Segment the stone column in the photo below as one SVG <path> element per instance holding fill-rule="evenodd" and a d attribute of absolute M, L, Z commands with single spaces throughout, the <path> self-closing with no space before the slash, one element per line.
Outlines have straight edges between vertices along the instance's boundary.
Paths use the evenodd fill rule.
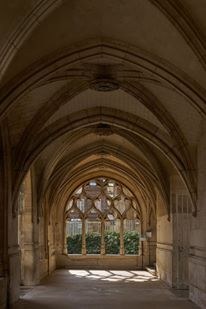
<path fill-rule="evenodd" d="M 86 224 L 85 219 L 82 219 L 82 255 L 86 255 Z"/>
<path fill-rule="evenodd" d="M 63 254 L 67 254 L 67 221 L 66 219 L 64 226 L 64 241 Z"/>
<path fill-rule="evenodd" d="M 105 225 L 104 221 L 101 221 L 101 255 L 105 255 L 105 240 L 104 236 L 105 230 Z"/>
<path fill-rule="evenodd" d="M 205 119 L 202 128 L 201 137 L 199 142 L 198 149 L 198 188 L 197 216 L 192 218 L 190 244 L 189 271 L 189 282 L 190 298 L 195 302 L 202 308 L 206 308 L 206 123 Z"/>
<path fill-rule="evenodd" d="M 166 282 L 171 286 L 172 286 L 172 267 L 173 245 L 173 227 L 172 220 L 168 221 L 168 211 L 167 209 L 168 205 L 166 205 L 162 198 L 160 194 L 158 192 L 157 197 L 157 207 L 156 205 L 157 211 L 157 240 L 156 259 L 157 271 L 160 278 Z"/>
<path fill-rule="evenodd" d="M 6 120 L 2 122 L 1 133 L 2 138 L 3 160 L 3 206 L 6 211 L 6 215 L 3 219 L 5 223 L 4 229 L 6 234 L 6 243 L 5 258 L 3 262 L 5 266 L 5 261 L 7 260 L 6 273 L 8 283 L 7 288 L 7 303 L 11 304 L 18 300 L 19 296 L 20 272 L 20 253 L 18 243 L 18 209 L 14 208 L 14 204 L 12 200 L 12 177 L 14 172 L 12 164 L 12 158 L 11 147 L 9 139 L 9 134 L 8 129 L 7 122 Z"/>
<path fill-rule="evenodd" d="M 191 220 L 192 212 L 190 200 L 188 193 L 185 187 L 181 189 L 177 189 L 175 193 L 172 194 L 172 211 L 173 233 L 173 263 L 172 265 L 173 269 L 172 273 L 173 277 L 172 283 L 173 287 L 180 289 L 188 289 L 188 268 L 189 246 L 190 224 Z"/>
<path fill-rule="evenodd" d="M 56 266 L 56 254 L 54 244 L 54 237 L 55 223 L 52 221 L 51 221 L 48 226 L 48 272 L 49 274 L 55 270 Z"/>
<path fill-rule="evenodd" d="M 124 255 L 124 225 L 123 227 L 124 223 L 124 221 L 122 218 L 120 221 L 120 255 Z"/>
<path fill-rule="evenodd" d="M 3 148 L 1 136 L 0 134 L 0 309 L 2 309 L 6 308 L 7 302 L 7 291 L 8 275 L 7 254 L 7 249 L 6 251 L 7 245 L 7 207 L 5 207 L 4 202 L 4 176 L 3 169 L 4 171 L 3 164 Z"/>
<path fill-rule="evenodd" d="M 36 215 L 33 209 L 32 189 L 31 174 L 29 171 L 25 178 L 24 183 L 24 204 L 21 216 L 22 216 L 22 225 L 20 226 L 21 232 L 23 236 L 21 245 L 22 259 L 21 264 L 23 277 L 21 279 L 22 284 L 27 285 L 36 285 L 39 281 L 39 244 L 38 239 L 36 234 L 38 230 L 37 221 Z"/>

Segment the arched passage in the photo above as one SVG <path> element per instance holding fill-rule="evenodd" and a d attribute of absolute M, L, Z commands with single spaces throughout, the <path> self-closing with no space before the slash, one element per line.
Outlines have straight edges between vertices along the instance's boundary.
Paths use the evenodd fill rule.
<path fill-rule="evenodd" d="M 172 287 L 190 289 L 190 299 L 205 307 L 205 288 L 204 284 L 205 264 L 205 96 L 205 46 L 204 42 L 205 20 L 203 12 L 206 8 L 203 0 L 191 1 L 187 0 L 177 1 L 146 0 L 129 1 L 106 0 L 101 2 L 90 0 L 66 1 L 23 1 L 2 3 L 0 12 L 4 13 L 1 19 L 2 27 L 0 34 L 1 47 L 0 52 L 1 83 L 0 92 L 0 308 L 12 304 L 19 298 L 19 282 L 29 285 L 35 284 L 60 266 L 71 266 L 71 259 L 65 250 L 65 219 L 72 220 L 72 212 L 64 209 L 73 198 L 73 210 L 77 212 L 84 229 L 89 228 L 93 214 L 88 212 L 88 216 L 78 208 L 75 193 L 77 189 L 90 181 L 102 178 L 125 187 L 132 192 L 138 206 L 138 218 L 141 222 L 141 257 L 134 255 L 130 258 L 136 261 L 136 267 L 145 267 L 156 262 L 158 276 Z M 100 256 L 107 256 L 103 231 L 110 219 L 95 206 L 95 201 L 91 209 L 97 216 L 96 226 L 102 229 L 98 236 Z M 124 224 L 126 213 L 119 213 L 112 199 L 110 211 L 116 213 L 117 226 L 121 227 L 119 234 L 119 256 L 125 261 Z M 87 250 L 85 231 L 82 235 L 82 261 Z M 152 239 L 145 238 L 146 232 L 152 233 Z M 102 258 L 102 267 L 106 265 Z"/>
<path fill-rule="evenodd" d="M 102 177 L 89 180 L 73 192 L 68 201 L 64 212 L 65 226 L 63 226 L 66 249 L 65 253 L 68 254 L 70 259 L 68 263 L 69 267 L 79 266 L 75 262 L 75 255 L 81 254 L 84 265 L 91 268 L 98 264 L 98 267 L 108 268 L 109 267 L 121 268 L 123 263 L 125 269 L 132 266 L 132 261 L 131 256 L 134 256 L 133 262 L 135 267 L 140 266 L 143 260 L 137 261 L 137 256 L 141 255 L 140 243 L 142 232 L 141 223 L 148 220 L 143 219 L 141 205 L 130 191 L 121 183 L 116 182 L 114 179 L 109 179 Z M 127 266 L 129 255 L 130 257 L 129 266 Z M 124 257 L 124 259 L 119 259 L 119 257 Z M 95 261 L 95 256 L 98 261 Z M 72 266 L 72 259 L 74 264 Z"/>

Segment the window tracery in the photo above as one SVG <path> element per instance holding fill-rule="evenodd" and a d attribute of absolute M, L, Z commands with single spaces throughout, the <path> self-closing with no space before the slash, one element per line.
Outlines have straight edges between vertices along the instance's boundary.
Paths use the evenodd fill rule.
<path fill-rule="evenodd" d="M 112 179 L 108 179 L 103 177 L 99 177 L 86 182 L 75 191 L 67 204 L 65 214 L 66 224 L 67 250 L 68 254 L 119 254 L 124 255 L 133 254 L 139 254 L 140 218 L 140 210 L 137 202 L 131 191 L 122 184 Z"/>

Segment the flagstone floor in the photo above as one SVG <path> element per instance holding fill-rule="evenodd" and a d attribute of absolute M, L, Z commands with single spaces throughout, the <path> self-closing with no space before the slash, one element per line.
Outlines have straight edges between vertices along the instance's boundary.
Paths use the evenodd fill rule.
<path fill-rule="evenodd" d="M 14 305 L 15 309 L 87 309 L 135 309 L 139 308 L 148 309 L 186 309 L 199 308 L 187 299 L 187 293 L 173 290 L 168 288 L 167 285 L 156 278 L 146 271 L 141 271 L 89 270 L 57 270 L 49 277 L 38 286 L 30 289 L 22 289 L 22 295 L 20 301 Z"/>

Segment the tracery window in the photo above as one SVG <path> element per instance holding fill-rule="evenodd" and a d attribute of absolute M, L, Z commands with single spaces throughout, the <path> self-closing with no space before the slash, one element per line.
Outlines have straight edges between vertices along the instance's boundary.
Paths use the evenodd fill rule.
<path fill-rule="evenodd" d="M 66 222 L 66 232 L 67 250 L 68 254 L 102 254 L 139 255 L 140 215 L 138 204 L 134 196 L 128 188 L 115 180 L 101 177 L 86 182 L 73 193 L 67 205 L 65 214 Z"/>

